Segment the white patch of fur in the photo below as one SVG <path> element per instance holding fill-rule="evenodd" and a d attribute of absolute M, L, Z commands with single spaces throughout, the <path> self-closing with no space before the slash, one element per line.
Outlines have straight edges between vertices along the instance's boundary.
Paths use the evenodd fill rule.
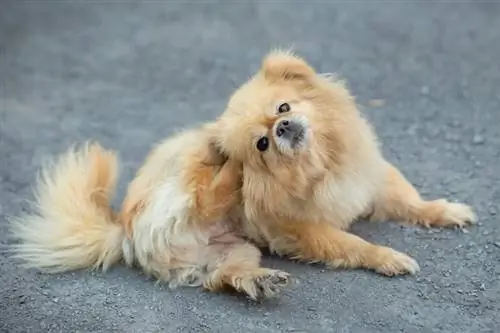
<path fill-rule="evenodd" d="M 133 236 L 133 252 L 136 259 L 145 272 L 169 283 L 172 288 L 178 285 L 197 285 L 201 284 L 202 275 L 199 255 L 202 247 L 208 243 L 208 237 L 194 229 L 189 222 L 188 210 L 191 205 L 191 198 L 189 194 L 182 190 L 177 177 L 168 177 L 154 192 L 148 201 L 144 210 L 135 218 Z"/>

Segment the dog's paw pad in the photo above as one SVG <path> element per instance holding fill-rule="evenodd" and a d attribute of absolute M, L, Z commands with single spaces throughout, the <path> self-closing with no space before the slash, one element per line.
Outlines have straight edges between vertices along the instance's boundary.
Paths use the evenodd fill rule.
<path fill-rule="evenodd" d="M 257 291 L 256 298 L 259 299 L 265 299 L 274 297 L 277 295 L 289 284 L 290 278 L 288 273 L 276 270 L 270 270 L 269 272 L 263 275 L 258 276 L 254 279 L 254 283 Z"/>

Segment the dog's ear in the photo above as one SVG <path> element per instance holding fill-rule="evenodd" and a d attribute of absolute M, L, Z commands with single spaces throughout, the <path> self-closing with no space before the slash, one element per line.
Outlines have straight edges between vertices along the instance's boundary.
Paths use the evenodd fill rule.
<path fill-rule="evenodd" d="M 206 129 L 205 135 L 206 145 L 203 150 L 203 163 L 207 165 L 222 165 L 227 161 L 228 157 L 222 150 L 219 144 L 219 140 L 218 135 L 220 133 L 217 124 L 212 123 L 206 125 L 205 129 Z"/>
<path fill-rule="evenodd" d="M 207 146 L 206 155 L 203 161 L 204 164 L 209 165 L 220 165 L 224 164 L 227 160 L 228 158 L 220 149 L 215 140 L 210 140 L 207 142 Z"/>
<path fill-rule="evenodd" d="M 272 51 L 264 58 L 261 70 L 265 78 L 272 81 L 279 80 L 306 80 L 311 77 L 315 76 L 316 72 L 305 60 L 297 56 L 290 51 Z"/>

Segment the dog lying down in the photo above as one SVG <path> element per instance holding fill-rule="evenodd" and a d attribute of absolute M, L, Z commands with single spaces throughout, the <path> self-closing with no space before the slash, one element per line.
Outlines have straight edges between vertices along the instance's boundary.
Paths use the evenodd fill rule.
<path fill-rule="evenodd" d="M 305 60 L 289 52 L 273 51 L 266 56 L 258 72 L 233 93 L 223 114 L 213 121 L 169 137 L 154 148 L 130 185 L 120 212 L 112 212 L 110 203 L 118 173 L 116 155 L 95 143 L 67 151 L 54 164 L 43 169 L 38 182 L 35 212 L 11 219 L 12 234 L 21 241 L 14 246 L 15 256 L 24 260 L 25 265 L 49 272 L 58 272 L 84 268 L 106 268 L 122 259 L 129 265 L 140 267 L 146 274 L 174 286 L 202 286 L 211 291 L 233 289 L 246 294 L 254 300 L 276 296 L 290 281 L 287 272 L 261 267 L 259 247 L 266 247 L 280 255 L 309 262 L 321 262 L 331 267 L 366 268 L 388 276 L 416 273 L 419 269 L 417 262 L 407 255 L 387 247 L 370 243 L 346 231 L 352 222 L 359 219 L 404 221 L 429 227 L 464 226 L 477 220 L 470 206 L 443 200 L 425 201 L 398 170 L 382 157 L 374 131 L 358 111 L 354 100 L 342 81 L 318 74 Z"/>

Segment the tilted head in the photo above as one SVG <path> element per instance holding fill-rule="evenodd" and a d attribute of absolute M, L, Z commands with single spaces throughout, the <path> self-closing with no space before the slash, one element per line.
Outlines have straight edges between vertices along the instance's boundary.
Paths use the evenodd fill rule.
<path fill-rule="evenodd" d="M 229 100 L 226 111 L 218 118 L 218 144 L 226 154 L 242 161 L 244 166 L 244 175 L 247 186 L 257 183 L 269 183 L 260 185 L 269 188 L 262 190 L 268 193 L 272 189 L 276 189 L 298 198 L 305 198 L 314 182 L 323 179 L 325 174 L 330 173 L 342 172 L 347 156 L 355 150 L 359 139 L 358 128 L 362 120 L 356 108 L 355 102 L 341 81 L 336 81 L 319 74 L 301 58 L 288 52 L 275 51 L 266 56 L 259 71 L 238 89 Z"/>

